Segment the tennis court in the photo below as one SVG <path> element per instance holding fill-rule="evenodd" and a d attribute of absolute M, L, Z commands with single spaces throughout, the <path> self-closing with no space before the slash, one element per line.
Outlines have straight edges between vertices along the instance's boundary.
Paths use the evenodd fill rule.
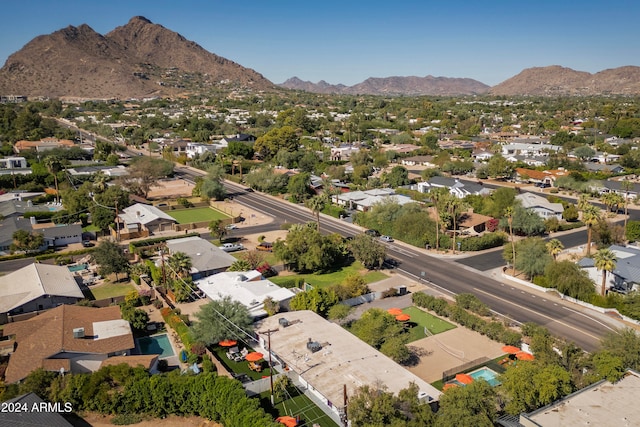
<path fill-rule="evenodd" d="M 185 224 L 197 222 L 211 221 L 219 219 L 228 219 L 230 217 L 222 212 L 206 207 L 201 208 L 194 208 L 181 210 L 167 211 L 165 212 L 180 224 Z"/>

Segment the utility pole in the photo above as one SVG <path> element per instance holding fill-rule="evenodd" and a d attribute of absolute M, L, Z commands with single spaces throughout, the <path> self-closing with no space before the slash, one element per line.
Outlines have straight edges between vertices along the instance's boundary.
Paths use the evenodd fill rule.
<path fill-rule="evenodd" d="M 343 404 L 344 404 L 342 413 L 340 415 L 341 420 L 344 426 L 347 427 L 348 425 L 348 419 L 347 408 L 348 402 L 347 389 L 346 384 L 343 384 Z"/>
<path fill-rule="evenodd" d="M 116 219 L 115 217 L 116 223 L 116 242 L 120 242 L 120 223 L 118 215 L 118 201 L 119 200 L 115 199 L 115 209 Z"/>
<path fill-rule="evenodd" d="M 279 329 L 273 329 L 275 330 L 260 331 L 259 334 L 266 334 L 268 338 L 269 367 L 270 377 L 270 399 L 272 406 L 275 406 L 274 399 L 273 373 L 272 357 L 271 350 L 271 334 Z"/>

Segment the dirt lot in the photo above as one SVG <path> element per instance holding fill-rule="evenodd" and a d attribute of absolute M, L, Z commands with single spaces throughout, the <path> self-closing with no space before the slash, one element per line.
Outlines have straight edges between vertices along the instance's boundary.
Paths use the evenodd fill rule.
<path fill-rule="evenodd" d="M 160 180 L 157 185 L 151 187 L 148 196 L 148 200 L 168 199 L 180 197 L 191 197 L 194 185 L 182 179 L 167 179 L 165 180 Z"/>
<path fill-rule="evenodd" d="M 164 419 L 159 419 L 155 418 L 140 422 L 132 425 L 140 427 L 222 427 L 222 425 L 205 419 L 200 417 L 184 417 L 170 416 Z M 98 414 L 91 413 L 82 415 L 85 422 L 94 427 L 113 427 L 111 420 L 114 416 L 105 416 Z"/>
<path fill-rule="evenodd" d="M 442 379 L 442 372 L 456 367 L 481 357 L 496 358 L 505 353 L 500 349 L 503 345 L 475 332 L 459 326 L 454 329 L 410 343 L 409 346 L 418 348 L 422 353 L 419 364 L 408 369 L 419 377 L 430 383 Z"/>

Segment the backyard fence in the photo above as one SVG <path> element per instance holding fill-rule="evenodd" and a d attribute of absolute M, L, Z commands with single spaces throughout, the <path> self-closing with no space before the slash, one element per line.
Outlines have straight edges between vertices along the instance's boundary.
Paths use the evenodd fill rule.
<path fill-rule="evenodd" d="M 461 372 L 466 371 L 477 366 L 484 365 L 492 360 L 486 357 L 482 357 L 477 359 L 476 359 L 453 368 L 443 371 L 442 376 L 442 380 L 444 384 L 454 378 L 456 374 Z"/>

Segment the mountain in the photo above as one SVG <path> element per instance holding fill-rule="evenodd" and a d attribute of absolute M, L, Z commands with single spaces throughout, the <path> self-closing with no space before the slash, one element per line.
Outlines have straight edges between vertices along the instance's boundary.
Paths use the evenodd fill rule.
<path fill-rule="evenodd" d="M 616 94 L 621 95 L 640 95 L 640 67 L 628 66 L 605 70 L 594 74 L 579 71 L 555 65 L 544 67 L 537 67 L 526 69 L 517 75 L 491 88 L 489 94 L 510 96 L 517 95 L 546 96 L 560 96 Z"/>
<path fill-rule="evenodd" d="M 338 85 L 331 85 L 323 81 L 316 83 L 301 80 L 296 77 L 291 78 L 278 86 L 286 88 L 316 93 L 368 94 L 375 95 L 405 95 L 409 96 L 420 95 L 446 96 L 479 94 L 486 93 L 490 87 L 476 80 L 465 78 L 434 77 L 429 75 L 425 77 L 410 76 L 406 77 L 369 78 L 362 82 L 352 86 Z"/>
<path fill-rule="evenodd" d="M 231 84 L 263 90 L 273 88 L 273 84 L 259 73 L 207 51 L 197 44 L 143 17 L 138 16 L 132 18 L 128 23 L 102 36 L 85 24 L 78 27 L 71 26 L 47 35 L 38 36 L 20 50 L 9 57 L 0 71 L 0 94 L 14 94 L 31 96 L 93 98 L 125 98 L 149 96 L 175 95 L 195 91 L 218 84 Z"/>

